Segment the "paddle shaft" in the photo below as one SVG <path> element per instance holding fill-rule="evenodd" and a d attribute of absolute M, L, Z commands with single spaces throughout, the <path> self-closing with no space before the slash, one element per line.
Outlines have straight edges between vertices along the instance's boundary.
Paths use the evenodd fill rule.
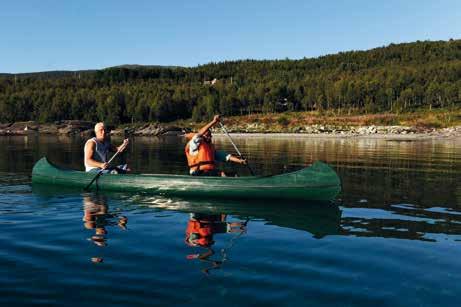
<path fill-rule="evenodd" d="M 92 184 L 97 180 L 102 173 L 104 169 L 101 169 L 97 174 L 92 180 L 84 189 L 86 192 Z M 112 161 L 121 151 L 122 150 L 118 150 L 111 158 L 107 163 L 108 167 Z"/>
<path fill-rule="evenodd" d="M 245 159 L 237 147 L 233 140 L 229 134 L 227 130 L 221 122 L 219 122 L 221 128 L 225 134 L 226 134 L 234 148 L 238 154 L 242 159 Z M 252 176 L 254 176 L 254 173 L 252 169 L 248 163 L 247 161 L 246 165 L 248 168 Z"/>

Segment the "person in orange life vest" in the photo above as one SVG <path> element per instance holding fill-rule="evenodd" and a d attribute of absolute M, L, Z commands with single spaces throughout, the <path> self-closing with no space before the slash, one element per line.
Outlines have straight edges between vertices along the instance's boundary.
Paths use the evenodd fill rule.
<path fill-rule="evenodd" d="M 216 151 L 212 142 L 212 135 L 210 129 L 220 122 L 220 115 L 215 115 L 212 121 L 203 126 L 197 133 L 190 133 L 186 135 L 188 142 L 185 148 L 185 152 L 190 170 L 190 174 L 194 176 L 225 176 L 224 172 L 217 170 L 215 165 L 215 161 L 224 162 L 229 161 L 241 164 L 246 164 L 246 160 L 240 158 L 222 151 Z"/>
<path fill-rule="evenodd" d="M 214 244 L 213 235 L 217 233 L 228 233 L 241 232 L 246 230 L 246 224 L 241 222 L 226 222 L 227 214 L 211 214 L 191 213 L 188 222 L 186 230 L 186 237 L 185 242 L 190 246 L 210 247 Z"/>
<path fill-rule="evenodd" d="M 210 257 L 214 255 L 212 247 L 214 244 L 213 235 L 219 233 L 225 233 L 242 232 L 246 230 L 246 224 L 239 222 L 226 222 L 226 214 L 211 214 L 191 213 L 187 224 L 185 242 L 188 245 L 192 247 L 199 247 L 207 249 L 202 253 L 187 255 L 186 258 L 190 260 L 195 259 L 202 261 L 211 263 L 211 266 L 201 270 L 205 273 L 208 274 L 210 270 L 219 268 L 222 264 L 222 260 L 215 260 Z"/>
<path fill-rule="evenodd" d="M 126 148 L 130 140 L 125 139 L 121 145 L 117 147 L 111 144 L 104 123 L 100 122 L 94 126 L 95 137 L 90 139 L 85 143 L 84 152 L 84 163 L 86 172 L 99 172 L 100 170 L 104 170 L 104 173 L 112 172 L 117 173 L 125 173 L 129 170 L 126 165 L 120 165 L 116 167 L 109 168 L 108 162 L 108 155 L 110 151 L 116 152 L 118 151 L 123 152 Z"/>
<path fill-rule="evenodd" d="M 191 213 L 191 215 L 187 225 L 186 232 L 186 236 L 185 243 L 191 246 L 211 247 L 214 243 L 213 234 L 218 233 L 225 233 L 227 229 L 226 230 L 225 223 L 225 216 L 221 215 L 212 215 L 196 213 Z"/>

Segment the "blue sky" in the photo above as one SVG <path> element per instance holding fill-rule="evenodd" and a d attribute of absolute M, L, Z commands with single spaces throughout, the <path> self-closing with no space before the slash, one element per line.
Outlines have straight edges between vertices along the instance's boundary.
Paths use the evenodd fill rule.
<path fill-rule="evenodd" d="M 195 66 L 212 62 L 243 59 L 299 59 L 352 50 L 363 50 L 395 43 L 422 40 L 444 40 L 461 38 L 461 0 L 372 0 L 314 1 L 232 0 L 162 1 L 76 0 L 72 1 L 58 0 L 13 1 L 1 0 L 0 5 L 0 72 L 16 73 L 37 71 L 95 69 L 124 64 Z"/>

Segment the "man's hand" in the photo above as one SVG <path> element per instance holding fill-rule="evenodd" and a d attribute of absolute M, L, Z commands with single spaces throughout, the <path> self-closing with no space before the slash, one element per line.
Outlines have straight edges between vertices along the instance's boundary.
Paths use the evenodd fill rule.
<path fill-rule="evenodd" d="M 106 169 L 109 165 L 108 163 L 100 163 L 99 167 L 102 169 Z"/>
<path fill-rule="evenodd" d="M 120 152 L 123 152 L 125 150 L 129 143 L 129 139 L 124 139 L 123 143 L 118 147 L 118 151 Z"/>
<path fill-rule="evenodd" d="M 240 159 L 240 164 L 245 165 L 247 165 L 247 160 L 245 159 Z"/>
<path fill-rule="evenodd" d="M 215 115 L 213 119 L 213 123 L 215 124 L 219 122 L 220 122 L 220 115 Z"/>

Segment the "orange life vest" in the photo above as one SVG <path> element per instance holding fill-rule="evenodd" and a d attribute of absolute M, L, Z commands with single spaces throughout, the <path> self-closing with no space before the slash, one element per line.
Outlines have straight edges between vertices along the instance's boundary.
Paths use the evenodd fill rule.
<path fill-rule="evenodd" d="M 212 235 L 213 237 L 213 231 L 211 223 L 202 223 L 198 221 L 194 220 L 189 220 L 186 231 L 186 238 L 185 242 L 189 245 L 196 246 L 196 245 L 201 246 L 210 246 L 213 242 Z"/>
<path fill-rule="evenodd" d="M 189 150 L 189 146 L 190 140 L 186 145 L 185 150 L 186 158 L 187 156 L 188 166 L 195 171 L 196 170 L 202 170 L 206 171 L 215 169 L 215 160 L 214 158 L 215 154 L 215 150 L 213 145 L 205 142 L 201 142 L 198 148 L 198 153 L 195 155 L 191 155 Z M 190 139 L 196 134 L 190 134 L 186 137 Z"/>

